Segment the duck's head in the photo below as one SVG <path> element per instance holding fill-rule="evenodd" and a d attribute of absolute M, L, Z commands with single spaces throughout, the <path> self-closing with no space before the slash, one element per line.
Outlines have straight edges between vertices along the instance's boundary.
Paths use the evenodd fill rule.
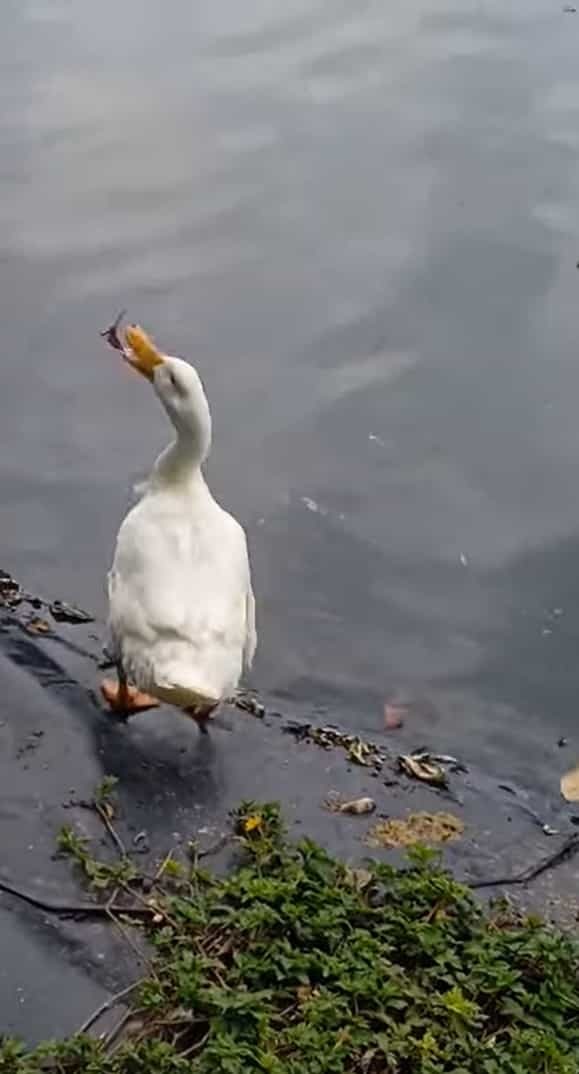
<path fill-rule="evenodd" d="M 180 441 L 188 444 L 201 461 L 208 455 L 211 439 L 211 419 L 209 407 L 200 377 L 195 369 L 185 359 L 162 354 L 140 326 L 130 325 L 124 331 L 125 345 L 121 348 L 124 357 L 128 364 L 151 382 L 177 432 Z"/>

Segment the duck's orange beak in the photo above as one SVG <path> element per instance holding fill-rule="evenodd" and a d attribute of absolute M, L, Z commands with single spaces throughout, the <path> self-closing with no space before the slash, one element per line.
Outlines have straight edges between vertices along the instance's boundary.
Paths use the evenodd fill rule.
<path fill-rule="evenodd" d="M 126 328 L 124 335 L 127 349 L 126 360 L 130 365 L 148 379 L 152 381 L 155 369 L 164 362 L 163 356 L 143 329 L 137 325 L 131 325 Z"/>

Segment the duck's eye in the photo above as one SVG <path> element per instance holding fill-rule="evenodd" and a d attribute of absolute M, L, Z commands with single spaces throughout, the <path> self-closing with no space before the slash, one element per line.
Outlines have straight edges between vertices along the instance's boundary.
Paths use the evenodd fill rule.
<path fill-rule="evenodd" d="M 181 397 L 186 396 L 186 391 L 180 378 L 178 372 L 170 368 L 167 371 L 170 384 L 175 394 Z"/>

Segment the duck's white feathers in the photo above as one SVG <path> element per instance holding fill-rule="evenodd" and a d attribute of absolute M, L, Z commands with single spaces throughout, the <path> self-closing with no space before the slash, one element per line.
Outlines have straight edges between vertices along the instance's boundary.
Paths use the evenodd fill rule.
<path fill-rule="evenodd" d="M 199 470 L 191 480 L 148 484 L 140 501 L 130 511 L 119 529 L 113 564 L 108 577 L 109 619 L 113 648 L 129 678 L 140 688 L 176 706 L 187 707 L 216 703 L 232 695 L 243 671 L 251 665 L 256 645 L 255 612 L 245 532 L 235 519 L 215 502 Z"/>

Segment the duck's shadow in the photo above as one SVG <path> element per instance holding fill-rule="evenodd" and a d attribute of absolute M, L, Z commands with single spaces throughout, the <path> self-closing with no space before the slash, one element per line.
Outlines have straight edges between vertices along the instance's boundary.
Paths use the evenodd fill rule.
<path fill-rule="evenodd" d="M 127 822 L 162 838 L 185 826 L 189 831 L 204 816 L 215 811 L 224 795 L 225 784 L 221 752 L 216 741 L 223 733 L 219 727 L 206 734 L 200 734 L 194 724 L 177 713 L 156 710 L 134 718 L 126 725 L 120 725 L 103 712 L 97 713 L 91 727 L 96 753 L 104 774 L 114 776 L 119 782 L 119 792 Z"/>
<path fill-rule="evenodd" d="M 151 837 L 155 833 L 166 840 L 177 829 L 192 831 L 201 818 L 217 811 L 225 793 L 224 758 L 230 738 L 228 712 L 220 713 L 209 734 L 200 734 L 195 724 L 179 713 L 162 708 L 133 717 L 126 725 L 120 723 L 103 710 L 93 688 L 94 668 L 85 668 L 83 659 L 74 670 L 59 659 L 62 648 L 53 644 L 61 639 L 51 636 L 51 646 L 25 634 L 16 616 L 10 615 L 0 619 L 0 645 L 5 656 L 34 680 L 51 698 L 50 720 L 55 734 L 65 736 L 70 712 L 83 726 L 86 735 L 76 739 L 73 754 L 69 742 L 62 752 L 62 779 L 69 787 L 72 767 L 76 787 L 88 796 L 94 788 L 83 785 L 95 779 L 93 765 L 95 757 L 104 777 L 110 774 L 118 779 L 123 820 L 129 828 L 146 829 Z M 63 719 L 57 719 L 59 708 Z M 35 704 L 43 704 L 40 696 Z"/>

